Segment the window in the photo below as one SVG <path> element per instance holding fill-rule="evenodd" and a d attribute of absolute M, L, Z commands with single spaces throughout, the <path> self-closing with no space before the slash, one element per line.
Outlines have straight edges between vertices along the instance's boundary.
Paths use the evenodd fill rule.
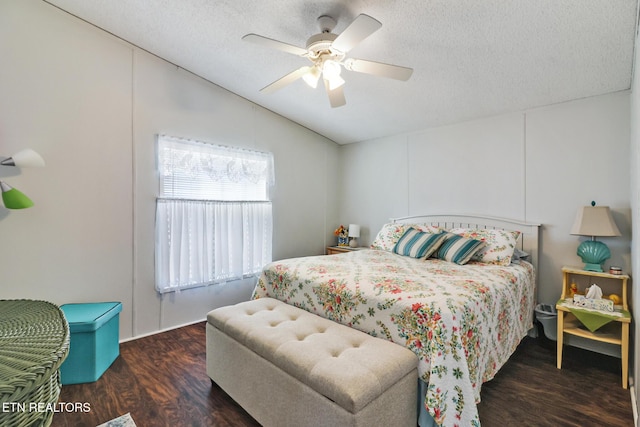
<path fill-rule="evenodd" d="M 156 208 L 156 289 L 161 293 L 244 278 L 258 274 L 264 265 L 271 262 L 272 234 L 272 207 L 269 197 L 269 189 L 274 183 L 273 154 L 204 143 L 160 135 L 157 141 L 157 162 L 160 184 L 160 190 Z"/>

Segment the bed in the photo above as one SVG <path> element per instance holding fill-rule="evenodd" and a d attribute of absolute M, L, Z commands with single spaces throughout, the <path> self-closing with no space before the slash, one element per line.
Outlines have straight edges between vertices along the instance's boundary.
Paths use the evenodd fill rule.
<path fill-rule="evenodd" d="M 350 252 L 338 255 L 302 257 L 273 262 L 265 267 L 254 290 L 253 298 L 272 297 L 337 322 L 409 348 L 419 357 L 420 416 L 418 422 L 420 426 L 480 425 L 477 409 L 482 383 L 491 380 L 512 354 L 521 340 L 532 327 L 536 290 L 535 272 L 537 268 L 539 225 L 503 219 L 464 215 L 426 215 L 394 219 L 383 226 L 369 249 Z"/>

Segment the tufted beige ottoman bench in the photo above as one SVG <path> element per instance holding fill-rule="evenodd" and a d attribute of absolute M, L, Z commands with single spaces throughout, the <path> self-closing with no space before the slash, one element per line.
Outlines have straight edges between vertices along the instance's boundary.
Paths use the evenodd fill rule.
<path fill-rule="evenodd" d="M 417 357 L 413 352 L 398 345 L 336 323 L 274 299 L 263 298 L 213 310 L 207 314 L 206 339 L 207 373 L 212 379 L 261 424 L 267 427 L 336 426 L 416 426 L 417 414 Z"/>

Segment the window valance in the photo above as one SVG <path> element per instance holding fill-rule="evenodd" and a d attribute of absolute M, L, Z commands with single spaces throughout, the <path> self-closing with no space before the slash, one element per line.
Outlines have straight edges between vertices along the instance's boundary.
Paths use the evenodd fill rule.
<path fill-rule="evenodd" d="M 163 135 L 158 135 L 158 169 L 160 176 L 160 197 L 200 200 L 231 200 L 235 201 L 248 200 L 268 200 L 268 191 L 275 181 L 273 154 L 241 148 L 206 143 Z"/>

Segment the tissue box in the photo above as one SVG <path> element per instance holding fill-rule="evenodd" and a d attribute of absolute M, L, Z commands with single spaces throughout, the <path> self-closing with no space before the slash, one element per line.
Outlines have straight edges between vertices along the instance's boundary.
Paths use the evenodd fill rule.
<path fill-rule="evenodd" d="M 592 309 L 613 312 L 614 304 L 612 300 L 606 299 L 589 299 L 582 295 L 574 295 L 573 301 L 575 306 Z"/>

